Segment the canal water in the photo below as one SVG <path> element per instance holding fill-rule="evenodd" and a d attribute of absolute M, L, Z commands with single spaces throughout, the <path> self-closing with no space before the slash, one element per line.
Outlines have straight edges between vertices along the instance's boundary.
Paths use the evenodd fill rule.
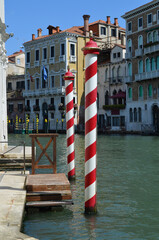
<path fill-rule="evenodd" d="M 80 135 L 75 135 L 76 165 L 76 182 L 71 185 L 73 197 L 74 205 L 57 211 L 38 212 L 30 213 L 25 216 L 23 230 L 27 234 L 41 240 L 66 240 L 81 239 L 118 240 L 123 239 L 146 240 L 144 239 L 154 240 L 159 239 L 159 137 L 149 136 L 123 136 L 113 135 L 109 136 L 99 135 L 98 137 L 97 150 L 97 206 L 98 214 L 95 216 L 85 216 L 84 214 L 84 136 Z M 57 172 L 64 172 L 67 176 L 66 151 L 66 139 L 65 135 L 60 135 L 57 139 Z M 27 135 L 10 135 L 9 140 L 19 141 L 25 139 L 29 146 L 32 142 Z M 45 140 L 43 138 L 43 145 Z"/>

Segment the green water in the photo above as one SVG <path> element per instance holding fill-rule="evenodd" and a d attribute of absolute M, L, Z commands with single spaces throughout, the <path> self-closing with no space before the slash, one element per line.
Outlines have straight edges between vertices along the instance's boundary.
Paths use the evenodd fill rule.
<path fill-rule="evenodd" d="M 76 135 L 75 141 L 76 159 L 76 182 L 71 185 L 74 203 L 75 204 L 56 212 L 52 211 L 34 213 L 26 215 L 24 221 L 24 233 L 42 240 L 64 239 L 68 240 L 77 239 L 101 239 L 115 240 L 126 239 L 143 240 L 147 239 L 154 240 L 159 239 L 159 192 L 158 188 L 159 182 L 159 137 L 127 136 L 98 136 L 98 142 L 97 147 L 98 151 L 97 156 L 97 204 L 98 214 L 95 216 L 88 217 L 83 214 L 84 210 L 84 136 Z M 59 135 L 57 142 L 57 172 L 64 172 L 67 176 L 66 151 L 66 144 L 65 135 Z M 29 145 L 31 141 L 28 136 L 22 135 L 17 136 L 10 135 L 9 140 L 19 141 L 24 138 Z"/>

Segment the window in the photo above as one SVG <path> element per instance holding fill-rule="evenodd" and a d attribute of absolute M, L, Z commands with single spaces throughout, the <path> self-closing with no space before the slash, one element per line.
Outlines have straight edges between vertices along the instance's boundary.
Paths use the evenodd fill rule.
<path fill-rule="evenodd" d="M 17 63 L 19 66 L 21 62 L 19 58 L 17 59 Z"/>
<path fill-rule="evenodd" d="M 152 96 L 152 86 L 153 85 L 149 84 L 148 89 L 148 97 L 151 98 Z"/>
<path fill-rule="evenodd" d="M 30 90 L 30 80 L 27 80 L 27 90 Z"/>
<path fill-rule="evenodd" d="M 134 108 L 134 122 L 137 122 L 137 110 L 138 109 Z"/>
<path fill-rule="evenodd" d="M 35 53 L 35 60 L 38 61 L 39 61 L 39 50 L 36 50 Z"/>
<path fill-rule="evenodd" d="M 147 36 L 147 43 L 148 43 L 152 42 L 152 33 L 150 31 Z"/>
<path fill-rule="evenodd" d="M 128 63 L 128 76 L 132 76 L 132 63 Z"/>
<path fill-rule="evenodd" d="M 54 46 L 51 46 L 50 51 L 50 56 L 52 59 L 55 55 L 55 51 Z"/>
<path fill-rule="evenodd" d="M 143 87 L 141 86 L 139 86 L 139 98 L 143 98 Z"/>
<path fill-rule="evenodd" d="M 150 72 L 150 59 L 148 57 L 146 60 L 146 72 Z"/>
<path fill-rule="evenodd" d="M 106 91 L 105 96 L 105 105 L 109 105 L 109 93 L 110 92 Z"/>
<path fill-rule="evenodd" d="M 36 89 L 39 89 L 39 78 L 36 78 Z"/>
<path fill-rule="evenodd" d="M 128 52 L 130 52 L 131 54 L 132 50 L 132 40 L 130 38 L 128 41 Z"/>
<path fill-rule="evenodd" d="M 51 119 L 54 119 L 54 114 L 55 113 L 51 112 Z"/>
<path fill-rule="evenodd" d="M 138 121 L 141 122 L 142 122 L 142 112 L 141 108 L 138 108 Z"/>
<path fill-rule="evenodd" d="M 63 105 L 64 107 L 65 105 L 65 97 L 61 97 L 61 102 Z"/>
<path fill-rule="evenodd" d="M 141 29 L 143 26 L 143 18 L 142 17 L 138 19 L 138 29 Z"/>
<path fill-rule="evenodd" d="M 116 29 L 111 29 L 111 36 L 116 37 Z"/>
<path fill-rule="evenodd" d="M 153 34 L 153 42 L 156 42 L 157 40 L 157 31 L 154 31 Z"/>
<path fill-rule="evenodd" d="M 61 86 L 65 86 L 64 74 L 62 74 L 61 77 Z"/>
<path fill-rule="evenodd" d="M 27 100 L 27 106 L 30 107 L 30 100 Z"/>
<path fill-rule="evenodd" d="M 105 27 L 101 27 L 101 35 L 106 35 L 106 28 Z"/>
<path fill-rule="evenodd" d="M 148 14 L 147 17 L 147 24 L 150 25 L 152 24 L 152 14 Z"/>
<path fill-rule="evenodd" d="M 54 105 L 54 98 L 52 98 L 51 97 L 50 104 Z"/>
<path fill-rule="evenodd" d="M 35 101 L 35 105 L 38 106 L 39 106 L 39 99 L 36 99 Z"/>
<path fill-rule="evenodd" d="M 71 56 L 75 56 L 75 44 L 72 44 L 71 42 L 70 47 L 70 54 Z M 63 55 L 64 55 L 64 54 L 63 53 Z"/>
<path fill-rule="evenodd" d="M 54 88 L 55 86 L 55 77 L 53 76 L 51 76 L 51 87 Z"/>
<path fill-rule="evenodd" d="M 43 59 L 47 59 L 47 48 L 43 48 Z"/>
<path fill-rule="evenodd" d="M 116 53 L 113 53 L 113 58 L 116 58 Z"/>
<path fill-rule="evenodd" d="M 8 90 L 12 90 L 12 82 L 8 82 Z"/>
<path fill-rule="evenodd" d="M 117 55 L 118 58 L 120 58 L 120 52 L 118 52 Z"/>
<path fill-rule="evenodd" d="M 138 48 L 142 49 L 143 47 L 143 36 L 141 34 L 138 38 Z"/>
<path fill-rule="evenodd" d="M 29 63 L 30 63 L 30 52 L 27 52 L 26 62 Z"/>
<path fill-rule="evenodd" d="M 143 60 L 139 60 L 139 71 L 138 71 L 140 74 L 143 73 Z"/>
<path fill-rule="evenodd" d="M 105 83 L 108 79 L 108 69 L 106 69 L 105 72 Z"/>
<path fill-rule="evenodd" d="M 115 67 L 113 67 L 112 70 L 112 77 L 114 81 L 115 79 Z"/>
<path fill-rule="evenodd" d="M 156 70 L 155 58 L 153 58 L 155 57 L 151 58 L 151 70 L 154 71 Z"/>
<path fill-rule="evenodd" d="M 113 126 L 120 126 L 120 118 L 118 117 L 113 117 Z"/>
<path fill-rule="evenodd" d="M 9 104 L 9 111 L 10 113 L 13 112 L 13 104 Z"/>
<path fill-rule="evenodd" d="M 128 32 L 131 32 L 132 30 L 132 22 L 129 22 L 128 25 Z"/>
<path fill-rule="evenodd" d="M 63 44 L 65 43 L 61 44 L 61 49 L 60 54 L 61 56 L 65 55 L 65 44 Z"/>
<path fill-rule="evenodd" d="M 131 99 L 132 97 L 132 88 L 129 88 L 128 91 L 128 98 Z"/>

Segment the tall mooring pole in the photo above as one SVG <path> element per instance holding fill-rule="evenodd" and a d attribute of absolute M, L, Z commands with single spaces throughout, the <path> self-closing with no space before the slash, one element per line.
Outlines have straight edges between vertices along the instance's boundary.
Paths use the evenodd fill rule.
<path fill-rule="evenodd" d="M 97 132 L 96 128 L 97 122 L 97 56 L 99 53 L 99 48 L 95 42 L 91 39 L 90 40 L 90 41 L 86 43 L 86 45 L 82 50 L 84 51 L 85 59 L 85 115 L 85 213 L 88 214 L 96 213 L 97 211 L 96 200 L 96 146 Z"/>
<path fill-rule="evenodd" d="M 70 71 L 68 67 L 68 71 L 64 76 L 65 84 L 65 88 L 66 94 L 65 92 L 66 102 L 66 119 L 67 137 L 67 155 L 68 173 L 68 179 L 71 180 L 75 179 L 75 159 L 74 140 L 74 115 L 73 96 L 73 86 L 74 76 Z"/>

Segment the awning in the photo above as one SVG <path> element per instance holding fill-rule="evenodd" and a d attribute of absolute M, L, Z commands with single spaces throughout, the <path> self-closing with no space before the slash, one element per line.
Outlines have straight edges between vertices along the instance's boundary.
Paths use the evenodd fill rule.
<path fill-rule="evenodd" d="M 126 92 L 122 92 L 122 91 L 112 96 L 109 97 L 111 98 L 124 98 L 125 100 L 126 96 Z"/>

